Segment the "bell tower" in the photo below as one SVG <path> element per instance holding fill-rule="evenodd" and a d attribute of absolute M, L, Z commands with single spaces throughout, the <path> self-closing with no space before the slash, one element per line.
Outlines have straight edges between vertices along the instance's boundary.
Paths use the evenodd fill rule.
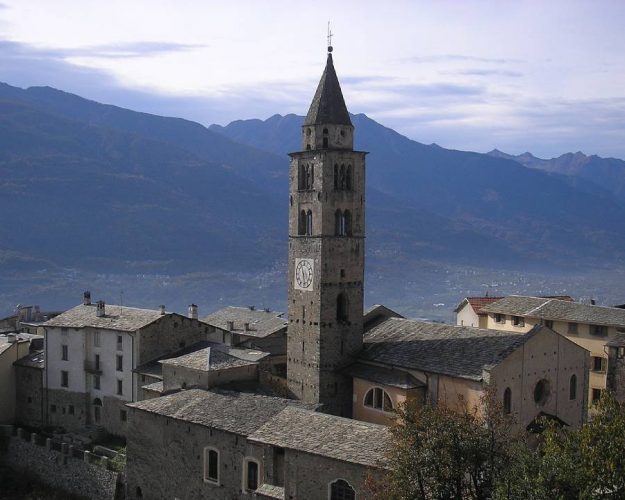
<path fill-rule="evenodd" d="M 326 66 L 302 128 L 302 151 L 290 154 L 288 295 L 287 374 L 289 390 L 294 397 L 306 402 L 323 404 L 326 412 L 350 417 L 352 405 L 352 386 L 350 378 L 342 375 L 341 371 L 362 347 L 363 325 L 364 235 L 365 220 L 364 199 L 366 153 L 353 150 L 353 127 L 333 64 L 332 49 L 329 45 Z"/>

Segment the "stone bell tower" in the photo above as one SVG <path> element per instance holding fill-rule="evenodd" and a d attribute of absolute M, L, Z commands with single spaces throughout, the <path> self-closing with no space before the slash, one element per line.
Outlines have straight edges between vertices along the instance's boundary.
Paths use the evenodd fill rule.
<path fill-rule="evenodd" d="M 365 152 L 353 151 L 353 128 L 333 64 L 332 47 L 328 47 L 326 66 L 302 128 L 302 152 L 290 153 L 288 304 L 288 321 L 287 373 L 289 390 L 294 397 L 306 402 L 323 404 L 326 412 L 350 417 L 352 405 L 352 380 L 340 373 L 362 347 L 363 321 L 364 241 L 365 216 L 364 203 L 365 181 Z"/>

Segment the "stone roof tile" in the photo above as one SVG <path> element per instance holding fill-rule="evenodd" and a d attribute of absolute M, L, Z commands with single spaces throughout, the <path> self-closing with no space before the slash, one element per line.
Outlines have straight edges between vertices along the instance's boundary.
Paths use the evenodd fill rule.
<path fill-rule="evenodd" d="M 282 317 L 282 313 L 262 310 L 253 310 L 248 307 L 225 307 L 203 318 L 202 321 L 221 330 L 231 331 L 238 334 L 261 338 L 266 337 L 281 330 L 286 328 L 288 322 Z M 233 330 L 229 330 L 228 325 L 229 320 L 233 322 L 234 326 Z M 249 324 L 249 330 L 245 331 L 244 326 L 245 322 Z"/>
<path fill-rule="evenodd" d="M 144 327 L 154 322 L 163 317 L 159 310 L 142 309 L 115 305 L 105 305 L 105 316 L 99 317 L 96 314 L 96 304 L 86 305 L 81 304 L 47 321 L 43 326 L 50 327 L 86 328 L 84 327 L 132 332 Z"/>

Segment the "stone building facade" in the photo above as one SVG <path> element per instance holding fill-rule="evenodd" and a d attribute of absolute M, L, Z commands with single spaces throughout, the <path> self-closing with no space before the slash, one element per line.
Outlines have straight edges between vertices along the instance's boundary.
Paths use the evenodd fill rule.
<path fill-rule="evenodd" d="M 302 128 L 302 151 L 291 154 L 289 181 L 289 231 L 287 365 L 288 388 L 293 396 L 303 401 L 324 404 L 327 411 L 341 415 L 351 415 L 351 380 L 339 372 L 362 347 L 365 214 L 365 153 L 353 150 L 353 127 L 343 98 L 330 51 L 325 69 Z"/>
<path fill-rule="evenodd" d="M 43 380 L 43 375 L 45 363 L 45 355 L 43 350 L 36 350 L 14 362 L 16 388 L 15 423 L 21 426 L 36 428 L 43 426 L 44 421 L 43 417 L 45 402 L 45 398 Z"/>

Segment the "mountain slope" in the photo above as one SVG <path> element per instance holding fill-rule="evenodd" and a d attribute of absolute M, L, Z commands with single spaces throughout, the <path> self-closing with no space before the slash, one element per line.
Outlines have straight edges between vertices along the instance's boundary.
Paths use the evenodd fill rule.
<path fill-rule="evenodd" d="M 625 209 L 613 195 L 589 183 L 576 182 L 569 177 L 526 168 L 514 161 L 471 152 L 448 150 L 435 145 L 427 146 L 411 140 L 375 122 L 364 115 L 353 115 L 356 148 L 372 152 L 367 159 L 367 186 L 393 196 L 402 206 L 433 213 L 461 227 L 494 239 L 514 256 L 521 255 L 524 260 L 542 260 L 553 263 L 587 265 L 623 259 L 625 238 Z M 300 128 L 303 118 L 295 115 L 274 116 L 265 121 L 256 120 L 236 121 L 225 127 L 212 126 L 211 129 L 238 141 L 278 153 L 299 148 Z M 476 262 L 484 263 L 490 253 L 489 242 L 485 241 L 481 250 L 463 241 L 457 241 Z M 431 234 L 423 235 L 427 241 Z"/>
<path fill-rule="evenodd" d="M 538 158 L 528 152 L 516 156 L 507 154 L 495 149 L 487 154 L 491 156 L 515 161 L 526 167 L 579 178 L 585 181 L 589 181 L 616 195 L 621 201 L 625 202 L 625 161 L 614 158 L 604 158 L 594 155 L 588 156 L 581 152 L 564 154 L 557 158 L 545 159 Z"/>

